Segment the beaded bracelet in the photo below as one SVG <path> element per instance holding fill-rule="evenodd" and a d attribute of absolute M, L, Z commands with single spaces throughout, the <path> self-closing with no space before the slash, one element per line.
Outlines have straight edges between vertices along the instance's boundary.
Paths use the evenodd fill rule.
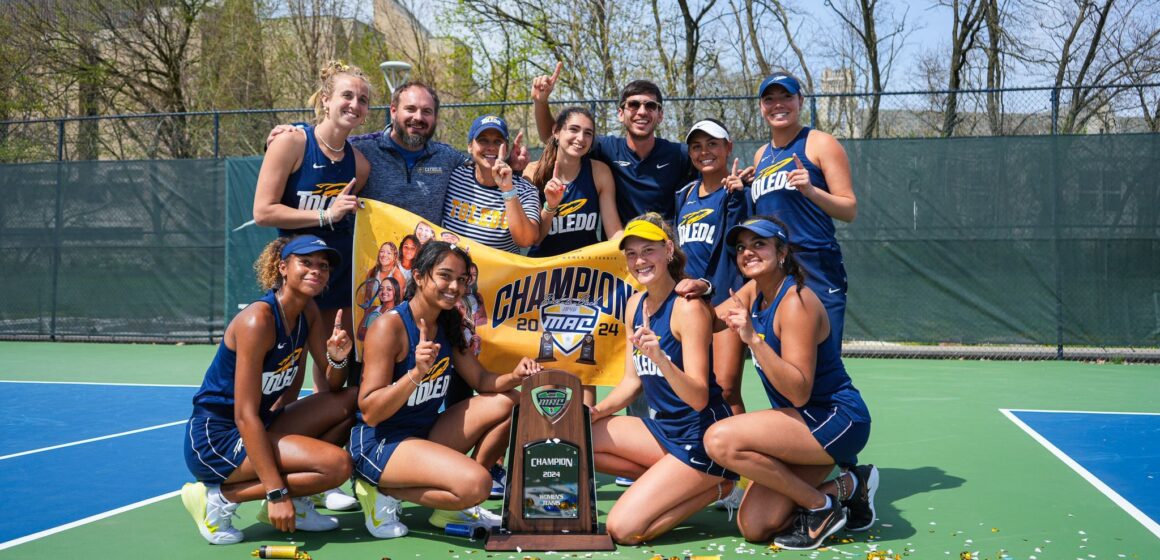
<path fill-rule="evenodd" d="M 335 369 L 340 369 L 344 368 L 348 365 L 349 361 L 349 354 L 341 363 L 335 362 L 328 352 L 326 352 L 326 358 L 329 365 Z"/>

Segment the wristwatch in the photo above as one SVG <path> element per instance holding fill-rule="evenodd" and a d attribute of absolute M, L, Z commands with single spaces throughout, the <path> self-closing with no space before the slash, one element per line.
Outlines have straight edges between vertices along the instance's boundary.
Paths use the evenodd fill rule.
<path fill-rule="evenodd" d="M 288 488 L 283 487 L 266 493 L 266 497 L 267 501 L 272 502 L 276 502 L 285 498 L 289 496 L 289 492 Z"/>

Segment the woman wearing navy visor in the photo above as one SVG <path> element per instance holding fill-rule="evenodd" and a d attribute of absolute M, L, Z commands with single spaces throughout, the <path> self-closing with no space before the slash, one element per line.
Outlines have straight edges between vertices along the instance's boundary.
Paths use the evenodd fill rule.
<path fill-rule="evenodd" d="M 841 501 L 862 490 L 848 473 L 822 485 L 835 466 L 852 467 L 870 435 L 870 417 L 866 406 L 847 374 L 842 361 L 840 344 L 833 334 L 823 304 L 805 283 L 784 226 L 772 218 L 757 216 L 731 228 L 725 240 L 735 249 L 736 264 L 749 282 L 731 298 L 725 321 L 749 348 L 772 408 L 739 415 L 714 424 L 704 436 L 708 453 L 715 460 L 752 481 L 738 510 L 738 525 L 744 538 L 753 542 L 772 540 L 781 548 L 800 550 L 816 548 L 830 535 L 847 525 L 847 514 Z"/>
<path fill-rule="evenodd" d="M 840 347 L 843 338 L 848 285 L 842 253 L 835 235 L 834 219 L 850 223 L 857 217 L 857 204 L 848 156 L 840 143 L 830 134 L 803 126 L 800 121 L 804 98 L 800 81 L 788 72 L 775 72 L 763 80 L 758 89 L 760 111 L 771 131 L 771 141 L 757 150 L 754 157 L 756 172 L 750 191 L 752 214 L 772 216 L 784 222 L 793 235 L 796 260 L 804 272 L 805 282 L 825 306 L 832 332 Z M 863 496 L 846 504 L 851 512 L 847 530 L 866 531 L 874 524 L 873 505 Z M 878 471 L 873 465 L 863 465 L 851 470 L 872 493 L 878 482 Z"/>
<path fill-rule="evenodd" d="M 212 544 L 229 544 L 243 541 L 243 533 L 232 527 L 231 519 L 241 502 L 266 499 L 257 517 L 283 531 L 324 531 L 338 528 L 338 519 L 317 514 L 309 496 L 338 486 L 351 477 L 351 461 L 342 447 L 354 420 L 356 389 L 341 389 L 353 341 L 342 327 L 341 311 L 330 324 L 324 321 L 313 299 L 323 291 L 333 270 L 342 265 L 339 253 L 315 235 L 303 235 L 291 239 L 279 238 L 268 244 L 254 266 L 260 283 L 268 294 L 239 313 L 228 325 L 219 348 L 193 401 L 194 411 L 184 435 L 186 464 L 198 482 L 184 485 L 182 500 L 204 538 Z M 325 375 L 329 388 L 302 399 L 296 399 L 303 382 L 307 350 L 316 362 L 330 363 Z"/>

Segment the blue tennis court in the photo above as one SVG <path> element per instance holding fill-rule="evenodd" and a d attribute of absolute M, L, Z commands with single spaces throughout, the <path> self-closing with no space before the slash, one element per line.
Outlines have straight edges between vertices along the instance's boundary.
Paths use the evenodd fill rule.
<path fill-rule="evenodd" d="M 182 459 L 182 429 L 191 409 L 192 387 L 70 383 L 34 383 L 13 382 L 0 384 L 0 408 L 8 412 L 0 418 L 0 429 L 6 435 L 0 446 L 0 489 L 11 503 L 38 504 L 19 515 L 0 518 L 0 544 L 110 513 L 123 507 L 169 496 L 190 477 Z"/>
<path fill-rule="evenodd" d="M 1008 416 L 1050 451 L 1153 533 L 1160 538 L 1160 455 L 1160 414 L 1025 410 L 1003 410 Z"/>

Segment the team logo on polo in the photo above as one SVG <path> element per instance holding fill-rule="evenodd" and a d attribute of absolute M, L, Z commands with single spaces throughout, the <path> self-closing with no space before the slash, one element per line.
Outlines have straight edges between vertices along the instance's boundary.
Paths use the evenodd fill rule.
<path fill-rule="evenodd" d="M 581 299 L 568 299 L 558 300 L 546 299 L 539 309 L 541 322 L 544 332 L 551 333 L 554 345 L 565 354 L 570 354 L 580 347 L 585 335 L 594 333 L 600 316 L 600 309 Z"/>
<path fill-rule="evenodd" d="M 702 242 L 711 243 L 715 240 L 716 226 L 711 217 L 715 211 L 711 208 L 706 208 L 684 215 L 678 226 L 679 239 L 681 244 L 692 242 Z"/>
<path fill-rule="evenodd" d="M 571 388 L 565 387 L 559 387 L 552 385 L 544 385 L 533 389 L 531 394 L 533 403 L 537 411 L 551 422 L 555 423 L 563 414 L 571 400 L 572 392 Z"/>

